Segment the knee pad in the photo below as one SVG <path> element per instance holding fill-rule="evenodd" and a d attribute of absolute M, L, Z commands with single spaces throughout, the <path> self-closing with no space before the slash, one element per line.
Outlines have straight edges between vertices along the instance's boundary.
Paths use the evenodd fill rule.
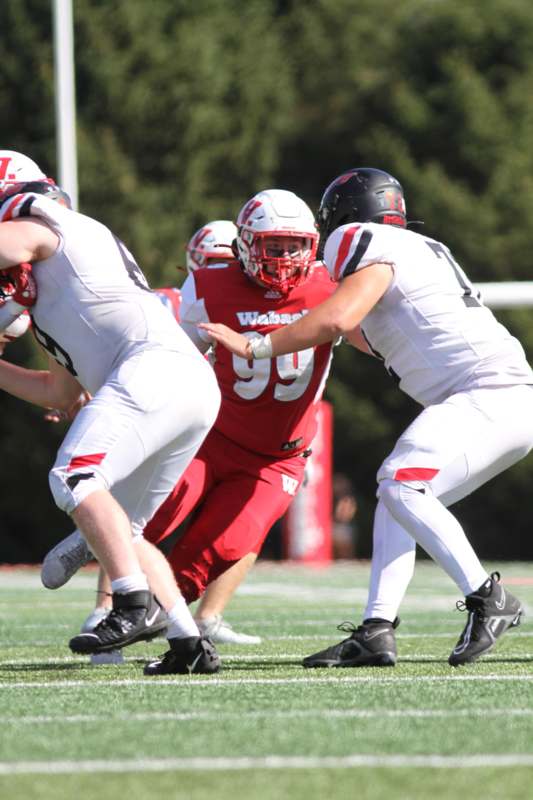
<path fill-rule="evenodd" d="M 69 471 L 67 466 L 56 466 L 49 472 L 49 485 L 56 504 L 59 508 L 68 514 L 72 513 L 84 499 L 95 491 L 109 488 L 105 479 L 101 473 L 95 468 Z"/>
<path fill-rule="evenodd" d="M 398 518 L 398 510 L 405 507 L 405 501 L 412 492 L 417 492 L 423 494 L 432 494 L 430 483 L 423 481 L 411 481 L 407 482 L 394 480 L 389 478 L 385 478 L 378 483 L 377 496 L 384 504 L 390 513 L 396 518 Z"/>

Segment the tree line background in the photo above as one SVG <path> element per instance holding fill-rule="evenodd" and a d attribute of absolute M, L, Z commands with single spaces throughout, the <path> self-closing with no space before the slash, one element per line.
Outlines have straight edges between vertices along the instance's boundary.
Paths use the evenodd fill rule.
<path fill-rule="evenodd" d="M 80 210 L 108 224 L 131 248 L 153 286 L 182 284 L 185 245 L 195 229 L 211 218 L 234 218 L 242 205 L 257 190 L 276 187 L 294 190 L 316 211 L 323 189 L 339 173 L 353 166 L 374 166 L 390 171 L 404 184 L 409 218 L 424 221 L 427 234 L 446 242 L 473 281 L 528 280 L 533 273 L 533 16 L 529 0 L 329 0 L 74 0 Z M 398 391 L 379 364 L 345 346 L 338 347 L 326 394 L 335 410 L 335 467 L 352 478 L 359 499 L 360 555 L 370 555 L 376 468 L 419 407 Z M 36 562 L 72 525 L 53 505 L 46 477 L 65 427 L 46 423 L 40 410 L 0 392 L 0 427 L 2 463 L 0 562 Z M 28 153 L 51 175 L 56 175 L 51 2 L 47 0 L 2 0 L 0 95 L 0 147 Z M 483 558 L 533 558 L 533 459 L 532 455 L 455 508 Z M 521 340 L 533 360 L 533 308 L 496 314 Z M 6 349 L 6 359 L 34 367 L 45 364 L 28 336 Z"/>

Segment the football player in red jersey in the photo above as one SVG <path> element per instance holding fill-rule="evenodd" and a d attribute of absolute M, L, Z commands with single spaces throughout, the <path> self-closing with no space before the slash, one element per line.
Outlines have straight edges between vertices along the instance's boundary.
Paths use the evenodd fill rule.
<path fill-rule="evenodd" d="M 305 463 L 316 428 L 316 410 L 330 365 L 331 343 L 263 364 L 235 358 L 222 348 L 216 351 L 214 367 L 223 398 L 221 411 L 201 450 L 167 501 L 145 529 L 145 536 L 152 542 L 162 542 L 195 507 L 200 507 L 184 534 L 167 555 L 184 595 L 190 602 L 201 596 L 207 585 L 238 561 L 240 570 L 250 566 L 273 523 L 283 515 L 303 479 Z M 262 336 L 301 316 L 331 294 L 334 287 L 324 267 L 316 262 L 317 234 L 311 209 L 291 191 L 271 190 L 259 193 L 246 203 L 238 217 L 236 247 L 239 260 L 219 269 L 200 270 L 190 274 L 182 288 L 181 324 L 200 349 L 206 352 L 212 341 L 200 332 L 196 324 L 210 320 L 237 325 L 246 336 Z"/>

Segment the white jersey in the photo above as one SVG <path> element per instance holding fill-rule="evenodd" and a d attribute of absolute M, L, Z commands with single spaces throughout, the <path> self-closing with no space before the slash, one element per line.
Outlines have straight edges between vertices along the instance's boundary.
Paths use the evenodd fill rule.
<path fill-rule="evenodd" d="M 0 209 L 0 218 L 35 217 L 43 219 L 60 238 L 58 249 L 50 258 L 33 263 L 33 273 L 37 283 L 38 299 L 31 311 L 34 332 L 38 340 L 52 356 L 75 376 L 83 387 L 93 394 L 103 385 L 115 367 L 125 359 L 142 350 L 161 349 L 202 357 L 154 292 L 150 290 L 142 273 L 131 254 L 107 227 L 93 219 L 68 209 L 41 195 L 22 194 L 19 202 L 8 199 Z"/>
<path fill-rule="evenodd" d="M 335 230 L 329 237 L 325 245 L 324 261 L 333 279 L 337 281 L 374 263 L 389 263 L 393 271 L 393 278 L 384 295 L 361 323 L 362 332 L 372 352 L 383 360 L 389 373 L 399 380 L 400 388 L 424 406 L 441 402 L 455 392 L 478 387 L 533 383 L 533 374 L 520 343 L 496 320 L 445 245 L 415 232 L 388 225 L 363 223 L 345 225 Z"/>

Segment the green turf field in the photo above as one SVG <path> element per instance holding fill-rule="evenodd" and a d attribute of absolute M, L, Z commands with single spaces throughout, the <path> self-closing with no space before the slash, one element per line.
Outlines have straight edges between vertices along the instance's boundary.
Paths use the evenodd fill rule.
<path fill-rule="evenodd" d="M 262 634 L 264 643 L 251 647 L 220 646 L 224 669 L 217 677 L 144 678 L 142 662 L 166 649 L 164 640 L 132 646 L 123 665 L 93 667 L 85 657 L 71 656 L 67 646 L 92 604 L 95 574 L 87 569 L 66 587 L 53 593 L 42 588 L 36 570 L 0 570 L 0 797 L 6 800 L 85 800 L 179 798 L 225 800 L 315 800 L 329 798 L 431 800 L 438 798 L 522 800 L 533 797 L 533 565 L 510 564 L 501 569 L 505 583 L 522 599 L 529 613 L 523 625 L 505 635 L 494 652 L 476 665 L 454 671 L 446 662 L 466 618 L 455 609 L 456 589 L 438 569 L 422 561 L 402 610 L 402 623 L 398 631 L 399 662 L 395 669 L 302 670 L 300 658 L 342 638 L 335 626 L 346 619 L 359 622 L 366 595 L 368 564 L 342 564 L 326 569 L 260 564 L 234 599 L 226 616 L 236 629 Z"/>

